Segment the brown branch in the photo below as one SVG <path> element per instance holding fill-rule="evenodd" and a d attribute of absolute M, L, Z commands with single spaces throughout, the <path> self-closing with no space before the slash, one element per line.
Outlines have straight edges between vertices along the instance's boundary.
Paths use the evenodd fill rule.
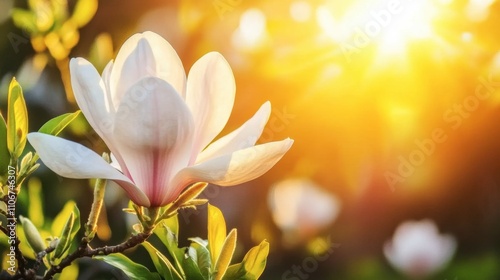
<path fill-rule="evenodd" d="M 52 279 L 55 274 L 60 273 L 63 269 L 71 264 L 75 260 L 79 258 L 86 257 L 92 257 L 100 255 L 108 255 L 114 253 L 122 252 L 128 249 L 132 248 L 141 243 L 145 241 L 152 233 L 152 231 L 147 232 L 143 232 L 132 236 L 127 240 L 117 245 L 113 246 L 106 246 L 93 249 L 89 245 L 85 237 L 82 240 L 78 249 L 63 259 L 59 265 L 51 267 L 47 272 L 43 278 L 45 280 Z"/>

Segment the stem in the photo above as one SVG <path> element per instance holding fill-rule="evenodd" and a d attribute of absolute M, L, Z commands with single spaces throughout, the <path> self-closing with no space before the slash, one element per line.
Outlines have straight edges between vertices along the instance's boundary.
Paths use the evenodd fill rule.
<path fill-rule="evenodd" d="M 161 208 L 159 207 L 153 207 L 151 208 L 147 208 L 148 212 L 148 217 L 149 215 L 150 220 L 145 222 L 145 227 L 144 231 L 152 231 L 154 228 L 156 224 L 159 217 Z"/>
<path fill-rule="evenodd" d="M 86 229 L 85 234 L 86 241 L 89 242 L 94 238 L 97 228 L 97 223 L 103 204 L 104 196 L 105 192 L 106 180 L 104 179 L 96 179 L 94 190 L 94 198 L 87 224 L 85 225 Z"/>

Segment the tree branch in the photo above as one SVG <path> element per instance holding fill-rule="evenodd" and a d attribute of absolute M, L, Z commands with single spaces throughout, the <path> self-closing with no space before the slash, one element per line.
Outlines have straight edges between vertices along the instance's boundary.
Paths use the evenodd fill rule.
<path fill-rule="evenodd" d="M 63 269 L 71 264 L 75 260 L 79 258 L 86 257 L 93 257 L 99 255 L 108 255 L 114 253 L 122 252 L 128 249 L 132 248 L 141 243 L 145 241 L 152 233 L 152 231 L 146 231 L 132 236 L 127 240 L 117 245 L 113 246 L 106 246 L 93 249 L 89 245 L 85 237 L 82 240 L 78 249 L 71 254 L 64 258 L 59 265 L 51 267 L 47 272 L 43 278 L 45 280 L 52 279 L 55 274 L 60 273 Z"/>

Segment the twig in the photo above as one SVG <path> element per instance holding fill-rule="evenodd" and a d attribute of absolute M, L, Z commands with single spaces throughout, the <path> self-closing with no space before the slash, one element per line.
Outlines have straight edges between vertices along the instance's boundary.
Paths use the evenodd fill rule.
<path fill-rule="evenodd" d="M 64 258 L 59 265 L 51 267 L 47 272 L 43 278 L 45 280 L 52 279 L 55 274 L 60 273 L 63 269 L 71 264 L 75 260 L 79 258 L 86 257 L 93 257 L 99 255 L 108 255 L 114 253 L 122 252 L 128 249 L 132 248 L 141 243 L 145 241 L 152 233 L 152 231 L 146 231 L 132 236 L 127 240 L 117 245 L 113 246 L 106 246 L 93 249 L 89 245 L 85 238 L 83 238 L 78 249 L 71 254 Z"/>

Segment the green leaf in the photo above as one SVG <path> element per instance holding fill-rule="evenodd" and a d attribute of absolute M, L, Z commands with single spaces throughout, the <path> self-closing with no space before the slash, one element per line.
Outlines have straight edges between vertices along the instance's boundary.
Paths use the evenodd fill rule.
<path fill-rule="evenodd" d="M 232 229 L 228 235 L 225 240 L 218 259 L 217 259 L 215 267 L 215 280 L 221 280 L 226 272 L 227 268 L 228 268 L 234 253 L 236 247 L 237 233 L 236 229 Z"/>
<path fill-rule="evenodd" d="M 196 242 L 191 244 L 191 247 L 196 250 L 197 261 L 197 265 L 200 271 L 204 278 L 205 279 L 209 279 L 211 270 L 211 263 L 210 254 L 207 248 L 199 243 Z"/>
<path fill-rule="evenodd" d="M 75 22 L 78 27 L 81 27 L 87 24 L 94 16 L 97 10 L 98 6 L 98 1 L 96 0 L 78 0 L 75 6 L 71 19 Z"/>
<path fill-rule="evenodd" d="M 65 205 L 60 213 L 56 217 L 52 225 L 52 233 L 57 236 L 59 236 L 59 242 L 53 254 L 55 258 L 62 258 L 70 247 L 72 243 L 81 226 L 80 223 L 80 214 L 79 210 L 76 205 L 73 201 L 68 201 Z"/>
<path fill-rule="evenodd" d="M 224 280 L 240 279 L 253 280 L 258 279 L 262 274 L 265 268 L 269 251 L 269 243 L 266 241 L 262 241 L 259 245 L 252 248 L 248 252 L 241 263 L 230 266 L 224 276 Z"/>
<path fill-rule="evenodd" d="M 17 8 L 13 8 L 11 13 L 14 24 L 19 28 L 27 31 L 31 34 L 35 33 L 37 30 L 36 22 L 34 13 L 31 11 L 26 10 Z"/>
<path fill-rule="evenodd" d="M 163 264 L 169 267 L 169 270 L 167 270 L 172 272 L 173 273 L 165 275 L 165 279 L 173 279 L 171 280 L 179 279 L 183 280 L 186 279 L 185 276 L 181 276 L 176 270 L 168 259 L 168 258 L 158 252 L 157 255 Z"/>
<path fill-rule="evenodd" d="M 10 157 L 10 155 L 9 151 L 7 147 L 7 127 L 4 119 L 2 115 L 0 113 L 0 178 L 5 175 L 7 174 Z"/>
<path fill-rule="evenodd" d="M 170 229 L 170 231 L 174 234 L 175 238 L 175 241 L 178 242 L 179 228 L 178 215 L 175 215 L 167 219 L 162 220 L 162 224 L 166 227 Z"/>
<path fill-rule="evenodd" d="M 76 204 L 73 205 L 73 210 L 72 212 L 74 215 L 75 222 L 71 232 L 71 239 L 74 239 L 76 235 L 80 229 L 81 226 L 80 221 L 80 212 Z"/>
<path fill-rule="evenodd" d="M 152 245 L 146 241 L 141 244 L 148 252 L 154 264 L 156 269 L 164 279 L 183 279 L 176 270 L 168 259 Z"/>
<path fill-rule="evenodd" d="M 61 258 L 65 252 L 69 249 L 71 243 L 71 239 L 70 236 L 74 225 L 75 219 L 74 215 L 75 214 L 71 213 L 66 222 L 64 228 L 63 226 L 63 230 L 59 236 L 59 242 L 54 251 L 54 254 L 55 258 Z"/>
<path fill-rule="evenodd" d="M 31 177 L 28 182 L 28 199 L 29 203 L 28 212 L 28 216 L 35 226 L 39 228 L 43 227 L 44 221 L 44 216 L 42 202 L 43 194 L 41 190 L 42 186 L 40 179 L 36 177 Z"/>
<path fill-rule="evenodd" d="M 178 241 L 177 236 L 164 222 L 155 228 L 154 232 L 158 237 L 162 243 L 166 246 L 169 254 L 172 258 L 177 271 L 184 277 L 185 274 L 181 265 L 181 262 L 184 256 L 184 250 L 178 247 Z M 175 227 L 174 230 L 178 230 Z"/>
<path fill-rule="evenodd" d="M 205 279 L 201 272 L 199 267 L 198 266 L 198 258 L 196 249 L 192 247 L 188 247 L 186 251 L 187 251 L 184 258 L 182 263 L 184 270 L 186 274 L 186 278 L 192 280 L 203 280 Z"/>
<path fill-rule="evenodd" d="M 246 276 L 246 272 L 243 267 L 243 265 L 242 263 L 238 263 L 230 266 L 228 268 L 225 275 L 224 274 L 223 280 L 237 280 L 235 279 L 242 280 L 251 280 L 252 278 Z"/>
<path fill-rule="evenodd" d="M 21 87 L 15 79 L 14 77 L 9 85 L 8 100 L 7 134 L 7 146 L 11 156 L 16 159 L 20 157 L 24 149 L 26 142 L 26 137 L 28 130 L 28 118 L 26 106 Z"/>
<path fill-rule="evenodd" d="M 212 262 L 212 272 L 215 268 L 215 264 L 218 259 L 225 241 L 226 237 L 226 224 L 222 212 L 216 207 L 208 203 L 208 247 L 210 254 Z"/>
<path fill-rule="evenodd" d="M 77 209 L 76 203 L 75 202 L 70 200 L 65 204 L 63 208 L 54 219 L 51 226 L 51 231 L 53 235 L 57 235 L 62 231 L 68 216 L 73 212 L 74 212 L 75 208 Z M 79 216 L 79 210 L 78 212 L 78 218 Z"/>
<path fill-rule="evenodd" d="M 161 280 L 160 276 L 156 273 L 151 272 L 144 266 L 136 263 L 124 255 L 120 253 L 116 253 L 111 255 L 103 256 L 96 256 L 95 258 L 103 261 L 117 268 L 125 273 L 130 279 L 139 280 Z"/>
<path fill-rule="evenodd" d="M 54 118 L 53 118 L 44 124 L 39 130 L 39 132 L 56 136 L 57 135 L 67 126 L 75 119 L 79 116 L 81 111 L 79 110 L 73 113 L 67 113 Z"/>

